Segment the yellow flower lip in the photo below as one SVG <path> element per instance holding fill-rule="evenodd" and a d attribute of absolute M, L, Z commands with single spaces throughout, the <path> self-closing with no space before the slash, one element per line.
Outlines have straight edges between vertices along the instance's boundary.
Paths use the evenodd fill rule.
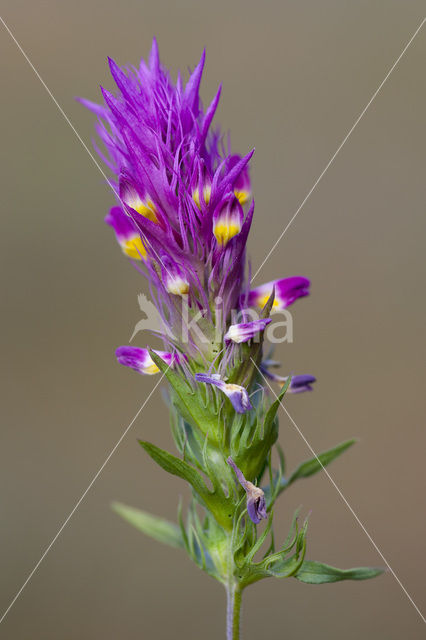
<path fill-rule="evenodd" d="M 139 260 L 146 259 L 147 253 L 145 246 L 144 246 L 140 235 L 135 234 L 134 237 L 131 238 L 122 242 L 122 249 L 125 254 L 129 257 L 133 259 Z"/>
<path fill-rule="evenodd" d="M 158 224 L 158 220 L 156 212 L 156 208 L 153 202 L 148 198 L 145 202 L 138 198 L 132 201 L 125 203 L 131 207 L 141 215 L 156 224 Z"/>
<path fill-rule="evenodd" d="M 237 198 L 241 205 L 247 203 L 250 198 L 251 194 L 249 191 L 245 190 L 241 190 L 235 189 L 234 192 L 235 197 Z"/>
<path fill-rule="evenodd" d="M 219 246 L 225 247 L 231 239 L 241 231 L 241 225 L 237 221 L 233 221 L 221 220 L 219 219 L 214 226 L 213 232 Z"/>
<path fill-rule="evenodd" d="M 272 292 L 272 289 L 271 292 L 259 298 L 257 302 L 257 306 L 263 309 L 268 301 Z M 280 306 L 280 302 L 278 298 L 275 296 L 272 308 L 277 308 Z"/>
<path fill-rule="evenodd" d="M 158 367 L 155 363 L 152 362 L 152 364 L 145 367 L 144 366 L 143 372 L 144 374 L 151 375 L 157 374 L 160 371 Z"/>
<path fill-rule="evenodd" d="M 205 185 L 202 192 L 205 205 L 208 205 L 210 201 L 211 195 L 211 186 L 209 185 Z M 200 210 L 201 210 L 200 192 L 198 187 L 192 192 L 192 197 L 195 203 Z"/>

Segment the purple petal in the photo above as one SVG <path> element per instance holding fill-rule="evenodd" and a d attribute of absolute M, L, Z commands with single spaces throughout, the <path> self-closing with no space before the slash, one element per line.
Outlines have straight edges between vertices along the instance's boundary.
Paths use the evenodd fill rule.
<path fill-rule="evenodd" d="M 298 393 L 306 391 L 312 391 L 312 383 L 316 382 L 316 378 L 311 375 L 306 374 L 293 376 L 292 375 L 289 391 L 293 393 Z"/>
<path fill-rule="evenodd" d="M 234 408 L 237 413 L 245 413 L 253 408 L 252 406 L 246 389 L 239 385 L 226 383 L 216 374 L 211 375 L 199 373 L 196 373 L 195 378 L 198 382 L 202 382 L 216 386 L 228 397 Z"/>
<path fill-rule="evenodd" d="M 246 480 L 243 474 L 231 457 L 228 457 L 227 462 L 233 469 L 239 482 L 246 492 L 247 498 L 247 510 L 250 518 L 254 524 L 258 524 L 262 519 L 266 519 L 268 517 L 266 507 L 265 499 L 263 490 Z"/>
<path fill-rule="evenodd" d="M 296 300 L 301 297 L 309 295 L 309 291 L 310 281 L 306 278 L 300 276 L 296 276 L 268 282 L 254 289 L 249 292 L 248 301 L 248 306 L 257 306 L 263 308 L 275 287 L 275 296 L 273 308 L 277 309 L 283 309 L 289 306 Z"/>
<path fill-rule="evenodd" d="M 116 351 L 116 356 L 119 363 L 123 365 L 131 368 L 140 373 L 151 375 L 159 372 L 159 369 L 152 359 L 147 349 L 129 346 L 121 346 Z M 167 352 L 159 351 L 155 350 L 155 353 L 170 366 L 176 358 L 174 354 Z"/>
<path fill-rule="evenodd" d="M 267 325 L 271 322 L 271 319 L 263 319 L 245 323 L 231 325 L 224 337 L 225 340 L 239 343 L 246 342 L 256 336 L 259 332 L 264 330 Z"/>

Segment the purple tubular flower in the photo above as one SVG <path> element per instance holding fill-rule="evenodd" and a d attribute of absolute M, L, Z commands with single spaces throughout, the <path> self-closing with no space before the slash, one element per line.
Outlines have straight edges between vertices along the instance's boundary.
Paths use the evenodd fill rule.
<path fill-rule="evenodd" d="M 199 382 L 203 382 L 207 384 L 211 384 L 217 387 L 228 397 L 237 413 L 245 413 L 253 408 L 252 407 L 247 391 L 244 387 L 234 384 L 225 383 L 218 374 L 214 374 L 210 375 L 201 373 L 197 373 L 194 378 Z"/>
<path fill-rule="evenodd" d="M 141 195 L 136 185 L 128 175 L 124 172 L 120 175 L 119 184 L 119 192 L 122 203 L 126 206 L 134 210 L 139 214 L 156 223 L 158 222 L 155 206 L 150 197 L 149 194 Z"/>
<path fill-rule="evenodd" d="M 140 234 L 132 220 L 120 207 L 113 207 L 105 219 L 106 223 L 112 227 L 116 234 L 117 240 L 122 248 L 123 252 L 128 256 L 134 259 L 139 260 L 145 259 L 147 253 L 142 241 Z"/>
<path fill-rule="evenodd" d="M 303 374 L 301 375 L 292 375 L 290 385 L 288 391 L 290 393 L 300 393 L 306 391 L 313 391 L 312 384 L 317 381 L 314 376 L 307 374 Z M 264 360 L 261 365 L 260 368 L 263 374 L 270 379 L 278 383 L 281 387 L 288 381 L 288 376 L 281 376 L 270 371 L 268 367 L 275 367 L 280 366 L 280 363 L 269 360 Z"/>
<path fill-rule="evenodd" d="M 267 519 L 268 515 L 266 511 L 266 504 L 263 490 L 245 479 L 244 475 L 234 462 L 231 457 L 228 457 L 227 462 L 233 469 L 240 484 L 246 492 L 247 498 L 247 507 L 248 515 L 254 524 L 258 524 L 263 519 Z"/>
<path fill-rule="evenodd" d="M 224 249 L 232 238 L 240 233 L 244 217 L 243 209 L 239 201 L 235 195 L 231 195 L 225 202 L 220 204 L 213 216 L 213 233 L 220 248 Z"/>
<path fill-rule="evenodd" d="M 313 391 L 312 384 L 317 381 L 314 376 L 307 374 L 302 375 L 297 375 L 292 377 L 289 390 L 292 393 L 298 393 L 306 391 Z"/>
<path fill-rule="evenodd" d="M 233 186 L 234 190 L 234 194 L 242 206 L 250 199 L 251 195 L 251 185 L 248 166 L 247 165 L 235 181 Z M 229 158 L 227 162 L 227 166 L 228 170 L 235 166 L 241 159 L 241 157 L 237 155 L 234 155 Z"/>
<path fill-rule="evenodd" d="M 309 291 L 310 281 L 306 278 L 300 276 L 296 276 L 269 282 L 258 287 L 250 291 L 248 295 L 247 305 L 263 308 L 268 300 L 275 286 L 275 296 L 273 306 L 276 309 L 283 309 L 289 306 L 299 298 L 309 295 Z"/>
<path fill-rule="evenodd" d="M 267 325 L 271 322 L 271 319 L 262 319 L 255 321 L 231 325 L 223 338 L 227 341 L 231 341 L 238 343 L 246 342 L 255 337 L 259 332 L 264 330 Z"/>
<path fill-rule="evenodd" d="M 158 373 L 159 369 L 152 359 L 147 349 L 129 346 L 121 346 L 116 351 L 116 356 L 119 363 L 125 366 L 129 367 L 142 374 L 151 375 Z M 179 358 L 178 354 L 174 354 L 167 352 L 155 350 L 155 353 L 165 361 L 170 366 L 175 362 L 179 363 Z"/>
<path fill-rule="evenodd" d="M 161 260 L 161 275 L 163 283 L 168 293 L 175 295 L 184 296 L 189 293 L 190 284 L 188 280 L 188 277 L 183 268 L 166 255 L 164 255 Z"/>

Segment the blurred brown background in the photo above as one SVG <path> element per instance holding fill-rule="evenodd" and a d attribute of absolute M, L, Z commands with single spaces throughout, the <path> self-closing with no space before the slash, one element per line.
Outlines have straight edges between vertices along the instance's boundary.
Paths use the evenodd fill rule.
<path fill-rule="evenodd" d="M 290 397 L 286 406 L 317 452 L 356 434 L 361 442 L 332 465 L 329 471 L 420 608 L 424 608 L 424 365 L 425 278 L 424 145 L 426 31 L 424 27 L 260 274 L 257 284 L 280 276 L 302 274 L 312 278 L 312 295 L 294 306 L 295 342 L 278 351 L 288 370 L 318 375 L 315 393 Z M 1 612 L 6 608 L 157 380 L 141 377 L 115 364 L 114 348 L 127 342 L 140 314 L 136 300 L 145 283 L 123 258 L 103 218 L 114 199 L 98 171 L 4 28 L 0 29 L 2 82 L 2 229 L 1 238 L 2 318 L 1 345 L 3 377 L 1 472 Z M 174 72 L 194 65 L 205 45 L 208 56 L 202 94 L 207 102 L 221 80 L 224 86 L 217 122 L 232 130 L 233 148 L 241 153 L 256 145 L 252 171 L 257 213 L 249 245 L 254 267 L 258 266 L 419 24 L 425 12 L 425 2 L 376 1 L 224 2 L 130 0 L 6 2 L 3 17 L 86 142 L 91 146 L 94 118 L 73 100 L 76 94 L 99 100 L 99 83 L 111 88 L 105 56 L 133 64 L 148 53 L 152 36 L 158 36 L 162 59 Z M 139 436 L 171 448 L 166 410 L 157 391 L 0 627 L 0 636 L 12 640 L 224 638 L 224 595 L 220 586 L 197 570 L 183 554 L 144 538 L 110 511 L 109 502 L 115 498 L 173 519 L 184 484 L 155 467 L 135 442 Z M 309 587 L 294 580 L 266 581 L 246 591 L 243 620 L 244 638 L 392 639 L 424 637 L 422 621 L 391 574 L 373 581 Z M 339 566 L 380 565 L 382 561 L 324 474 L 300 483 L 282 497 L 277 519 L 279 535 L 285 536 L 295 506 L 311 509 L 308 556 Z M 281 417 L 281 436 L 290 468 L 311 455 L 285 415 Z M 150 338 L 138 335 L 141 346 Z"/>

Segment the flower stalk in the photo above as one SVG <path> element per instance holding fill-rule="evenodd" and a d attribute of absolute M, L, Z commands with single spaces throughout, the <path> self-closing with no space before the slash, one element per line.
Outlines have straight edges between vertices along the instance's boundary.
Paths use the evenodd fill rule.
<path fill-rule="evenodd" d="M 227 597 L 226 636 L 227 640 L 239 640 L 240 636 L 240 622 L 242 598 L 242 592 L 235 583 L 231 582 L 226 588 Z"/>
<path fill-rule="evenodd" d="M 301 464 L 293 473 L 287 474 L 283 453 L 278 443 L 279 429 L 277 413 L 287 391 L 295 394 L 311 390 L 315 379 L 312 375 L 282 376 L 268 371 L 277 364 L 262 355 L 275 314 L 309 295 L 310 281 L 303 276 L 281 277 L 251 290 L 246 248 L 254 210 L 249 168 L 253 150 L 241 156 L 233 153 L 212 123 L 219 102 L 221 87 L 205 109 L 198 95 L 206 57 L 204 53 L 185 84 L 180 74 L 175 82 L 160 61 L 157 44 L 154 40 L 148 62 L 142 61 L 138 67 L 120 68 L 112 59 L 108 62 L 118 90 L 114 93 L 102 89 L 103 105 L 81 100 L 98 118 L 96 129 L 103 148 L 99 153 L 111 172 L 110 183 L 117 197 L 106 219 L 125 255 L 146 279 L 159 317 L 152 331 L 163 343 L 161 351 L 147 346 L 123 345 L 116 350 L 117 362 L 145 376 L 162 373 L 168 385 L 171 427 L 177 455 L 146 441 L 139 441 L 145 452 L 167 472 L 187 482 L 190 492 L 186 509 L 179 505 L 177 524 L 116 502 L 113 509 L 143 532 L 165 544 L 184 549 L 199 568 L 225 586 L 227 594 L 226 640 L 239 640 L 242 589 L 264 578 L 295 578 L 305 583 L 319 583 L 375 577 L 381 570 L 366 568 L 342 570 L 306 559 L 307 521 L 294 514 L 287 539 L 276 549 L 272 516 L 279 496 L 297 479 L 312 476 L 353 444 L 351 440 Z M 278 395 L 271 394 L 264 374 L 277 383 Z M 262 519 L 266 521 L 263 530 L 257 530 Z"/>

